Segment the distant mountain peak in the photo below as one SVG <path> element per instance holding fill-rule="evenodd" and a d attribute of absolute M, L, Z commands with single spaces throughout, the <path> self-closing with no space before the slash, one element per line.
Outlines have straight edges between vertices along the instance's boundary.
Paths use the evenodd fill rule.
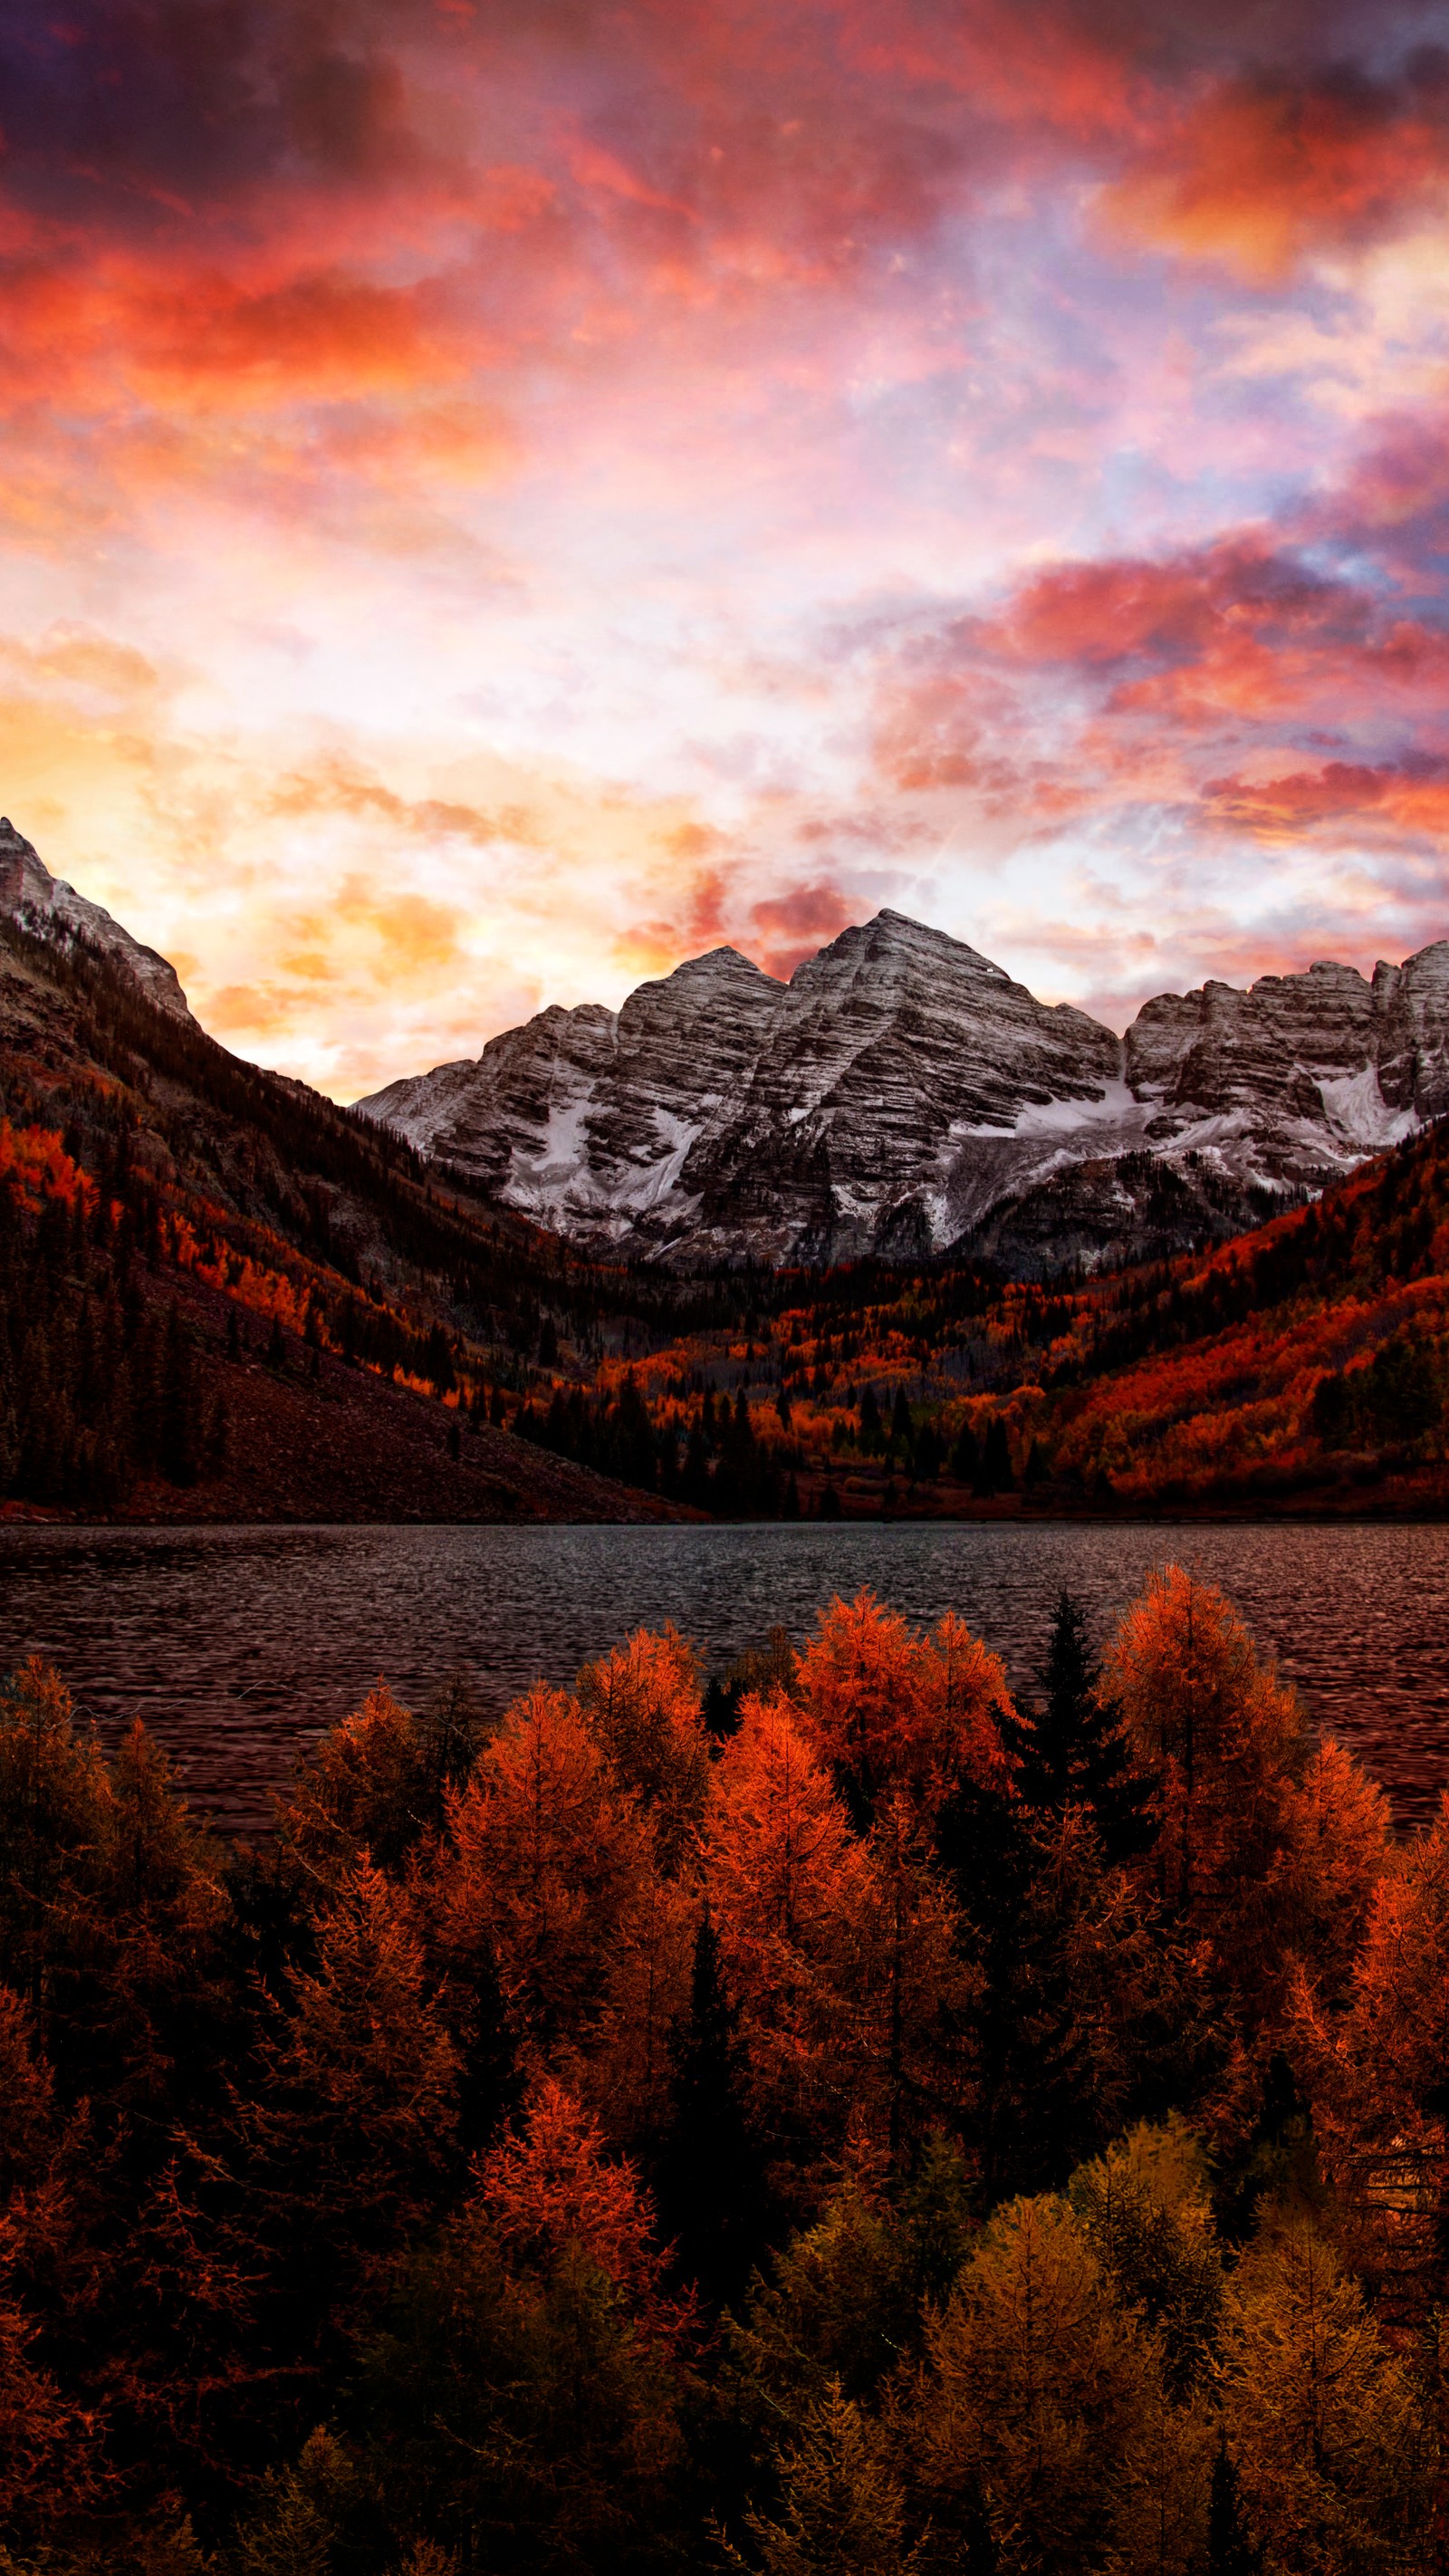
<path fill-rule="evenodd" d="M 1010 978 L 1004 969 L 954 935 L 888 907 L 883 907 L 863 926 L 866 934 L 880 934 L 886 942 L 910 951 L 949 955 L 978 972 L 1010 982 Z"/>
<path fill-rule="evenodd" d="M 733 947 L 716 948 L 635 989 L 618 1011 L 553 1011 L 489 1041 L 480 1059 L 396 1083 L 356 1105 L 581 1247 L 684 1266 L 922 1257 L 958 1248 L 1028 1270 L 1173 1248 L 1248 1225 L 1337 1176 L 1449 1106 L 1449 941 L 1366 979 L 1329 961 L 1240 990 L 1218 980 L 1147 1003 L 1123 1041 L 1072 1004 L 1045 1005 L 970 944 L 888 907 L 840 932 L 780 985 Z"/>
<path fill-rule="evenodd" d="M 684 984 L 712 985 L 724 988 L 744 984 L 775 992 L 783 991 L 785 987 L 754 960 L 734 946 L 725 944 L 682 961 L 662 977 L 651 980 L 660 987 Z M 635 990 L 651 989 L 646 985 Z"/>
<path fill-rule="evenodd" d="M 70 937 L 80 937 L 135 983 L 154 1005 L 182 1018 L 192 1018 L 176 972 L 163 955 L 136 939 L 103 908 L 79 894 L 67 881 L 54 879 L 34 848 L 7 816 L 0 816 L 0 910 L 18 918 L 27 929 L 62 946 Z"/>

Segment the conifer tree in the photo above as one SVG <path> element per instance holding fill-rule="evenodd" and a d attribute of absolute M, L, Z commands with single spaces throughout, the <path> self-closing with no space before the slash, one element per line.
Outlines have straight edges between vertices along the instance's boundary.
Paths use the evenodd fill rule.
<path fill-rule="evenodd" d="M 696 1934 L 688 2014 L 674 2035 L 670 2087 L 671 2117 L 658 2164 L 656 2194 L 663 2234 L 674 2241 L 678 2269 L 714 2309 L 739 2301 L 752 2267 L 763 2255 L 769 2212 L 759 2148 L 749 2113 L 746 2053 L 739 2037 L 739 2014 L 724 1985 L 718 1937 L 706 1912 Z"/>
<path fill-rule="evenodd" d="M 1134 1769 L 1131 1742 L 1120 1707 L 1100 1695 L 1100 1667 L 1092 1652 L 1084 1605 L 1063 1590 L 1055 1612 L 1047 1657 L 1039 1673 L 1044 1696 L 1033 1718 L 1011 1720 L 1006 1729 L 1009 1748 L 1016 1762 L 1016 1790 L 1026 1808 L 1040 1814 L 1059 1814 L 1074 1804 L 1089 1808 L 1109 1861 L 1124 1861 L 1149 1848 L 1155 1831 L 1149 1810 L 1155 1784 Z"/>
<path fill-rule="evenodd" d="M 988 1495 L 1013 1489 L 1015 1480 L 1012 1467 L 1009 1443 L 1004 1420 L 996 1413 L 988 1425 L 981 1465 L 981 1488 Z"/>
<path fill-rule="evenodd" d="M 173 1299 L 168 1316 L 161 1386 L 161 1415 L 157 1445 L 157 1464 L 170 1482 L 185 1487 L 195 1482 L 200 1468 L 202 1440 L 199 1412 L 199 1377 L 194 1349 L 181 1320 L 178 1305 Z"/>
<path fill-rule="evenodd" d="M 3 1369 L 0 1369 L 0 1499 L 10 1493 L 20 1460 L 20 1446 L 19 1427 Z"/>
<path fill-rule="evenodd" d="M 978 1444 L 971 1426 L 965 1423 L 958 1434 L 951 1453 L 951 1472 L 960 1481 L 975 1486 L 980 1467 L 980 1456 Z"/>
<path fill-rule="evenodd" d="M 1207 2563 L 1208 2576 L 1260 2576 L 1264 2552 L 1251 2544 L 1243 2519 L 1240 2484 L 1236 2468 L 1227 2447 L 1225 2434 L 1220 2430 L 1218 2446 L 1214 2459 L 1209 2500 Z"/>
<path fill-rule="evenodd" d="M 765 2576 L 914 2576 L 922 2561 L 905 2536 L 905 2495 L 892 2469 L 891 2446 L 881 2429 L 847 2397 L 836 2379 L 809 2414 L 799 2437 L 778 2454 L 784 2518 L 748 2517 Z"/>
<path fill-rule="evenodd" d="M 962 2035 L 970 2048 L 977 2099 L 977 2143 L 984 2185 L 990 2197 L 1062 2180 L 1082 2149 L 1082 2110 L 1091 2085 L 1086 2044 L 1063 1947 L 1053 1877 L 1021 1801 L 1000 1785 L 964 1779 L 937 1819 L 937 1850 L 955 1885 L 965 1961 L 977 1981 L 974 1996 L 962 2015 Z"/>

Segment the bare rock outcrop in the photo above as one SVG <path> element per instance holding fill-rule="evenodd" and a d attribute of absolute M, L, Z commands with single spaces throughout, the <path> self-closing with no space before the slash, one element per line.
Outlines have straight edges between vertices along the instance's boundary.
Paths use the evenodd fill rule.
<path fill-rule="evenodd" d="M 6 817 L 0 816 L 0 910 L 15 916 L 38 935 L 62 945 L 78 936 L 133 980 L 153 1004 L 180 1017 L 192 1018 L 175 970 L 161 954 L 133 938 L 104 908 L 79 895 L 68 882 L 53 878 L 33 846 Z"/>
<path fill-rule="evenodd" d="M 731 949 L 716 950 L 635 991 L 619 1011 L 555 1008 L 491 1041 L 480 1056 L 392 1086 L 358 1105 L 578 1245 L 683 1267 L 919 1257 L 959 1248 L 1029 1271 L 1175 1248 L 1258 1221 L 1449 1108 L 1449 941 L 1368 978 L 1328 961 L 1239 990 L 1219 981 L 1148 1002 L 1123 1039 L 1069 1005 L 1046 1006 L 970 946 L 888 910 L 839 936 L 781 986 Z"/>

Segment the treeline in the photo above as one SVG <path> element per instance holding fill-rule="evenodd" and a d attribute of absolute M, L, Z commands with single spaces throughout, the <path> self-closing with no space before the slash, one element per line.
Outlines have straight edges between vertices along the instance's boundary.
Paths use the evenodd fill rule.
<path fill-rule="evenodd" d="M 546 1408 L 529 1403 L 521 1407 L 510 1425 L 518 1436 L 632 1486 L 661 1492 L 727 1520 L 798 1516 L 800 1506 L 789 1450 L 757 1438 L 744 1390 L 732 1401 L 707 1390 L 684 1436 L 670 1423 L 655 1422 L 629 1371 L 616 1398 L 589 1395 L 581 1388 L 556 1388 Z"/>
<path fill-rule="evenodd" d="M 262 1356 L 274 1370 L 301 1369 L 325 1345 L 348 1361 L 444 1394 L 455 1388 L 454 1344 L 438 1324 L 415 1323 L 311 1269 L 256 1227 L 203 1210 L 136 1158 L 137 1130 L 125 1120 L 87 1138 L 74 1123 L 63 1137 L 41 1128 L 16 1132 L 0 1118 L 0 1497 L 103 1514 L 125 1501 L 139 1478 L 158 1477 L 182 1489 L 225 1470 L 229 1439 L 228 1405 L 205 1361 Z M 182 1284 L 190 1276 L 237 1294 L 220 1335 L 203 1332 Z M 85 1149 L 91 1169 L 74 1159 Z"/>
<path fill-rule="evenodd" d="M 652 1412 L 630 1371 L 615 1396 L 556 1386 L 548 1404 L 526 1400 L 510 1420 L 516 1435 L 630 1485 L 662 1493 L 725 1519 L 798 1518 L 803 1510 L 798 1475 L 815 1461 L 791 1436 L 792 1408 L 786 1384 L 776 1391 L 768 1433 L 760 1435 L 745 1386 L 730 1396 L 707 1387 L 696 1402 Z M 840 1415 L 831 1457 L 846 1462 L 848 1452 L 916 1485 L 933 1482 L 946 1470 L 979 1498 L 1013 1492 L 1019 1482 L 1003 1417 L 994 1414 L 976 1430 L 964 1423 L 948 1442 L 927 1410 L 917 1415 L 899 1386 L 887 1411 L 867 1381 L 854 1414 Z M 816 1506 L 827 1518 L 840 1515 L 840 1496 L 827 1477 Z M 1028 1454 L 1023 1480 L 1029 1490 L 1038 1480 L 1037 1462 Z"/>
<path fill-rule="evenodd" d="M 1250 2576 L 1349 2576 L 1436 2566 L 1442 2555 L 1449 1823 L 1400 1845 L 1378 1792 L 1335 1744 L 1319 1744 L 1220 1596 L 1169 1569 L 1128 1613 L 1098 1669 L 1079 1610 L 1063 1600 L 1034 1705 L 1014 1704 L 999 1661 L 953 1617 L 918 1634 L 868 1596 L 831 1606 L 800 1653 L 782 1635 L 708 1686 L 678 1634 L 636 1635 L 559 1691 L 539 1685 L 486 1728 L 457 1684 L 412 1716 L 380 1686 L 297 1775 L 266 1850 L 228 1853 L 196 1828 L 139 1727 L 107 1762 L 45 1667 L 25 1666 L 0 1698 L 0 2565 L 16 2576 L 522 2576 L 522 2571 L 757 2570 L 757 2576 Z"/>
<path fill-rule="evenodd" d="M 197 1337 L 174 1298 L 166 1302 L 146 1273 L 142 1249 L 150 1230 L 135 1206 L 111 1194 L 127 1182 L 113 1162 L 99 1191 L 62 1151 L 53 1151 L 46 1174 L 48 1191 L 32 1214 L 18 1172 L 0 1167 L 0 1496 L 105 1513 L 122 1502 L 139 1475 L 154 1474 L 183 1487 L 224 1466 L 229 1432 L 225 1404 L 204 1394 Z"/>
<path fill-rule="evenodd" d="M 796 1299 L 749 1336 L 678 1342 L 640 1368 L 662 1481 L 685 1450 L 704 1401 L 745 1401 L 787 1510 L 792 1476 L 804 1511 L 826 1511 L 841 1495 L 852 1512 L 960 1510 L 963 1501 L 1020 1492 L 1037 1508 L 1157 1510 L 1165 1505 L 1276 1503 L 1309 1496 L 1359 1507 L 1442 1509 L 1449 1487 L 1449 1141 L 1441 1124 L 1250 1236 L 1110 1277 L 1046 1286 L 950 1272 L 856 1273 L 788 1283 Z"/>
<path fill-rule="evenodd" d="M 1093 1366 L 1108 1369 L 1197 1340 L 1303 1297 L 1328 1303 L 1350 1295 L 1372 1298 L 1386 1287 L 1438 1274 L 1445 1266 L 1449 1220 L 1449 1142 L 1443 1122 L 1436 1122 L 1311 1204 L 1220 1250 L 1204 1263 L 1189 1260 L 1143 1268 L 1107 1285 L 1099 1300 L 1088 1345 Z"/>
<path fill-rule="evenodd" d="M 0 1102 L 15 1122 L 75 1127 L 88 1164 L 92 1138 L 123 1122 L 157 1140 L 181 1184 L 276 1231 L 293 1250 L 391 1306 L 421 1289 L 450 1325 L 525 1366 L 541 1354 L 546 1366 L 562 1333 L 584 1350 L 633 1335 L 642 1347 L 675 1331 L 704 1329 L 751 1316 L 776 1293 L 770 1276 L 690 1282 L 589 1261 L 527 1223 L 486 1206 L 465 1176 L 427 1164 L 393 1132 L 232 1054 L 197 1027 L 157 1007 L 78 935 L 44 939 L 0 916 L 0 947 L 54 989 L 66 1026 L 70 1063 L 0 1060 Z"/>

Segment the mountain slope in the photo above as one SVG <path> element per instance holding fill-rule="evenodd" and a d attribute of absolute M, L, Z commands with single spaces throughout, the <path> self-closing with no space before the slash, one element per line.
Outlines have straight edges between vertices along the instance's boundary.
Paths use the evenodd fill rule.
<path fill-rule="evenodd" d="M 5 816 L 0 816 L 0 914 L 11 916 L 52 945 L 64 947 L 78 941 L 140 991 L 155 1007 L 189 1021 L 192 1017 L 175 970 L 162 955 L 138 941 L 97 904 L 79 895 L 66 881 L 53 879 L 33 846 Z"/>
<path fill-rule="evenodd" d="M 573 1463 L 550 1458 L 500 1426 L 532 1381 L 538 1347 L 572 1328 L 601 1342 L 611 1317 L 610 1283 L 521 1228 L 424 1182 L 409 1149 L 304 1089 L 231 1058 L 182 1010 L 156 1002 L 124 949 L 98 949 L 78 918 L 33 907 L 0 917 L 0 1504 L 161 1518 L 657 1518 L 671 1507 Z"/>
<path fill-rule="evenodd" d="M 1159 1257 L 1262 1220 L 1395 1142 L 1449 1102 L 1449 941 L 1373 976 L 1325 963 L 1239 991 L 1219 983 L 1149 1002 L 1123 1040 L 1069 1005 L 1046 1006 L 968 945 L 888 911 L 839 937 L 780 986 L 731 949 L 717 950 L 632 993 L 617 1015 L 593 1005 L 551 1010 L 489 1042 L 481 1057 L 396 1083 L 356 1105 L 434 1158 L 583 1247 L 688 1271 L 718 1266 L 974 1254 L 1028 1276 L 1108 1259 Z"/>
<path fill-rule="evenodd" d="M 757 1313 L 751 1333 L 699 1329 L 658 1345 L 630 1371 L 669 1488 L 714 1511 L 738 1511 L 746 1469 L 753 1509 L 852 1516 L 1030 1513 L 1436 1515 L 1449 1511 L 1449 1118 L 1263 1227 L 1214 1248 L 1063 1288 L 1006 1279 L 967 1265 L 870 1265 L 777 1275 L 772 1311 Z M 566 1454 L 588 1455 L 591 1410 L 561 1384 L 539 1433 Z M 599 1370 L 595 1404 L 617 1389 L 617 1362 Z"/>

